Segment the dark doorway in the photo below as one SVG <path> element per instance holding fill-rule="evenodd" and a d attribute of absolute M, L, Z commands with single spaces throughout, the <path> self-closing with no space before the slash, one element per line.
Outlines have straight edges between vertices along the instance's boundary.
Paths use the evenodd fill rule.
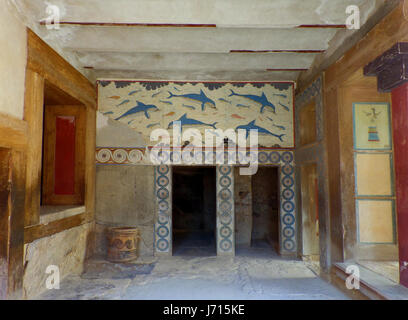
<path fill-rule="evenodd" d="M 173 167 L 173 255 L 203 256 L 216 255 L 216 172 L 214 167 Z"/>
<path fill-rule="evenodd" d="M 257 173 L 252 178 L 252 224 L 251 247 L 273 247 L 277 253 L 279 250 L 279 172 L 277 167 L 259 167 Z"/>

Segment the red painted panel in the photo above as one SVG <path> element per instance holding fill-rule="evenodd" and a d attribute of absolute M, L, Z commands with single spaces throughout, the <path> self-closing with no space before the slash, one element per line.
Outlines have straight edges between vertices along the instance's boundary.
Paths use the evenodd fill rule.
<path fill-rule="evenodd" d="M 392 108 L 393 128 L 394 150 L 395 163 L 396 181 L 397 205 L 397 216 L 398 226 L 399 248 L 400 272 L 400 281 L 404 286 L 408 287 L 408 82 L 393 91 L 392 94 Z"/>
<path fill-rule="evenodd" d="M 75 193 L 75 116 L 56 116 L 56 134 L 55 157 L 55 174 L 54 193 L 57 195 L 71 195 Z"/>

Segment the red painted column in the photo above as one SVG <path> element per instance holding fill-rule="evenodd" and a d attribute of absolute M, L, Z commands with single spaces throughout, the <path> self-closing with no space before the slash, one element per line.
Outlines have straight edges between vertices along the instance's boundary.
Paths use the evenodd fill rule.
<path fill-rule="evenodd" d="M 393 133 L 394 147 L 395 169 L 396 179 L 397 213 L 398 236 L 399 246 L 400 276 L 400 283 L 408 288 L 408 82 L 392 91 L 392 113 Z"/>

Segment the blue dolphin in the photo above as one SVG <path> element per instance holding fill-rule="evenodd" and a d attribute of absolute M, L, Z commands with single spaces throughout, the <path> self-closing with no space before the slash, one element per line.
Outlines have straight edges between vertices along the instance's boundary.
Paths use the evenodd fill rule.
<path fill-rule="evenodd" d="M 137 101 L 137 105 L 129 110 L 119 117 L 114 120 L 118 120 L 124 117 L 135 114 L 140 112 L 144 112 L 147 119 L 151 118 L 148 112 L 148 111 L 152 109 L 156 111 L 160 110 L 154 105 L 147 105 L 141 102 Z"/>
<path fill-rule="evenodd" d="M 279 135 L 277 135 L 271 132 L 264 128 L 260 127 L 255 124 L 256 120 L 254 120 L 252 121 L 246 125 L 242 125 L 237 127 L 236 130 L 237 130 L 241 129 L 246 130 L 246 137 L 248 138 L 250 130 L 257 130 L 259 134 L 270 135 L 278 138 L 282 143 L 283 141 L 282 137 L 286 135 L 285 134 Z"/>
<path fill-rule="evenodd" d="M 263 113 L 266 106 L 267 107 L 273 108 L 272 109 L 275 114 L 275 105 L 270 102 L 267 98 L 264 92 L 263 92 L 261 96 L 253 95 L 249 95 L 239 94 L 235 93 L 231 88 L 231 95 L 230 93 L 229 97 L 234 96 L 238 96 L 246 98 L 256 102 L 262 105 L 260 112 Z"/>
<path fill-rule="evenodd" d="M 178 97 L 190 99 L 201 102 L 202 104 L 202 111 L 204 111 L 205 107 L 206 104 L 208 103 L 213 105 L 215 109 L 216 105 L 215 102 L 206 96 L 202 89 L 201 89 L 199 94 L 190 94 L 176 95 L 168 91 L 169 92 L 169 96 L 167 99 L 173 98 L 174 97 Z"/>
<path fill-rule="evenodd" d="M 181 125 L 181 127 L 186 126 L 191 126 L 195 125 L 204 126 L 209 126 L 215 129 L 216 129 L 216 126 L 217 122 L 216 122 L 212 124 L 207 124 L 198 120 L 187 118 L 187 113 L 185 114 L 177 120 L 175 121 L 179 121 Z M 173 121 L 169 123 L 168 128 L 169 129 L 173 127 L 174 123 L 174 121 Z"/>

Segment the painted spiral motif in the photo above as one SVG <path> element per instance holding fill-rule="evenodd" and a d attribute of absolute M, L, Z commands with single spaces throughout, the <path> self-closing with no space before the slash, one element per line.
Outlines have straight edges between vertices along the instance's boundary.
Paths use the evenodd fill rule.
<path fill-rule="evenodd" d="M 226 253 L 234 253 L 233 234 L 233 228 L 234 230 L 233 221 L 233 178 L 232 180 L 233 168 L 230 166 L 219 166 L 217 175 L 219 188 L 218 195 L 218 222 L 219 220 L 218 229 L 218 251 Z"/>
<path fill-rule="evenodd" d="M 156 167 L 155 171 L 156 179 L 156 198 L 158 210 L 158 217 L 155 226 L 155 248 L 157 252 L 169 252 L 170 248 L 170 243 L 171 239 L 170 234 L 171 201 L 170 188 L 171 187 L 170 180 L 171 174 L 170 167 L 166 165 L 161 165 Z"/>
<path fill-rule="evenodd" d="M 281 172 L 281 208 L 282 244 L 282 250 L 291 253 L 296 252 L 296 232 L 295 228 L 296 224 L 296 218 L 295 193 L 294 188 L 295 180 L 294 176 L 295 172 L 293 160 L 294 160 L 293 152 L 286 151 L 277 156 L 274 152 L 276 159 L 280 156 Z"/>

